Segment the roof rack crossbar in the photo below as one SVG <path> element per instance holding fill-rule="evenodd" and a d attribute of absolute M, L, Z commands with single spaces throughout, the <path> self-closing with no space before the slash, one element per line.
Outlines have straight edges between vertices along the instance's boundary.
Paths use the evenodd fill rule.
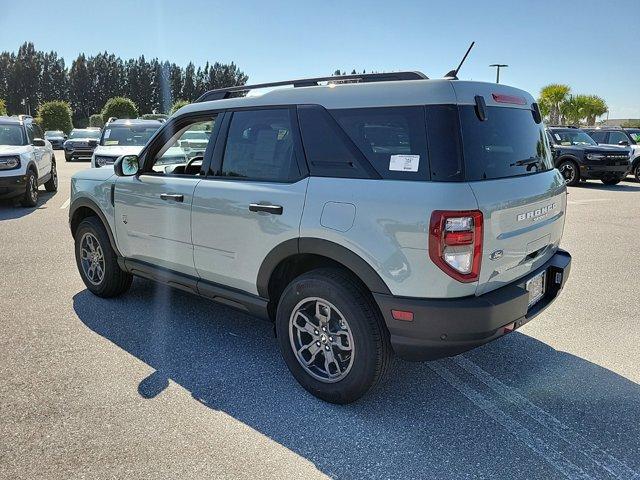
<path fill-rule="evenodd" d="M 217 100 L 228 98 L 232 93 L 245 92 L 251 90 L 263 88 L 293 85 L 295 87 L 317 86 L 319 82 L 329 82 L 333 81 L 337 83 L 346 81 L 357 80 L 363 83 L 373 82 L 414 80 L 429 79 L 426 75 L 418 71 L 405 71 L 403 72 L 375 73 L 371 74 L 358 74 L 334 76 L 307 78 L 250 85 L 242 85 L 229 87 L 208 91 L 199 97 L 195 103 Z"/>

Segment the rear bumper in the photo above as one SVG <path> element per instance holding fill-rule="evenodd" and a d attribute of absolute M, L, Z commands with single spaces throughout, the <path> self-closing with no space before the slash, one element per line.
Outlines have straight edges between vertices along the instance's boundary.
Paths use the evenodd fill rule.
<path fill-rule="evenodd" d="M 8 198 L 19 195 L 25 192 L 26 184 L 25 175 L 24 174 L 20 175 L 16 175 L 12 176 L 0 177 L 0 198 Z"/>
<path fill-rule="evenodd" d="M 551 259 L 539 268 L 518 281 L 477 297 L 467 297 L 455 299 L 426 299 L 399 297 L 381 294 L 373 294 L 382 313 L 391 336 L 391 342 L 395 353 L 404 359 L 418 361 L 435 359 L 455 355 L 474 348 L 496 339 L 527 323 L 552 303 L 562 289 L 569 275 L 571 264 L 571 255 L 566 251 L 558 250 Z M 543 299 L 528 309 L 528 293 L 525 288 L 526 281 L 543 271 L 547 271 L 547 287 Z M 399 321 L 392 317 L 391 310 L 411 311 L 414 315 L 413 321 Z"/>

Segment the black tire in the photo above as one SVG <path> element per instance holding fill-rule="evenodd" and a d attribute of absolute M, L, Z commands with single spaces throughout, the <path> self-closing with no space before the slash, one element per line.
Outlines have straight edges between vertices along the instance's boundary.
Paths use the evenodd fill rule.
<path fill-rule="evenodd" d="M 601 179 L 602 183 L 606 185 L 615 185 L 619 183 L 620 183 L 621 179 L 617 177 L 606 177 Z"/>
<path fill-rule="evenodd" d="M 73 156 L 67 155 L 65 152 L 65 161 L 68 162 L 73 161 Z"/>
<path fill-rule="evenodd" d="M 638 161 L 635 166 L 633 172 L 636 181 L 640 182 L 640 161 Z"/>
<path fill-rule="evenodd" d="M 38 182 L 37 175 L 33 169 L 29 169 L 25 176 L 25 192 L 22 197 L 20 202 L 22 206 L 32 208 L 37 206 L 38 202 L 39 195 L 38 190 Z"/>
<path fill-rule="evenodd" d="M 336 269 L 324 268 L 311 271 L 296 278 L 285 288 L 278 304 L 276 318 L 276 331 L 281 353 L 290 371 L 303 388 L 315 396 L 328 402 L 339 404 L 346 404 L 357 400 L 388 375 L 393 357 L 389 336 L 378 308 L 370 294 L 363 285 L 346 272 Z M 289 324 L 295 309 L 309 299 L 319 299 L 323 302 L 329 302 L 336 310 L 337 316 L 342 315 L 348 326 L 339 328 L 349 331 L 353 341 L 350 367 L 344 369 L 344 376 L 330 383 L 317 379 L 302 366 L 294 349 L 294 334 L 290 335 L 290 330 L 295 331 Z M 342 350 L 330 343 L 331 355 L 341 354 Z M 321 364 L 325 354 L 322 347 L 318 351 L 324 356 L 317 359 Z M 311 344 L 321 345 L 319 341 L 314 342 L 310 332 L 307 338 L 312 338 Z M 330 327 L 325 340 L 332 340 Z"/>
<path fill-rule="evenodd" d="M 576 186 L 580 181 L 580 171 L 578 166 L 576 162 L 572 160 L 567 159 L 560 162 L 557 167 L 565 179 L 566 184 L 569 186 Z"/>
<path fill-rule="evenodd" d="M 57 170 L 55 161 L 52 160 L 51 169 L 51 176 L 49 180 L 44 184 L 45 190 L 48 192 L 56 192 L 58 189 L 58 183 Z"/>
<path fill-rule="evenodd" d="M 118 264 L 117 260 L 117 256 L 111 245 L 108 235 L 104 226 L 100 220 L 94 216 L 83 219 L 77 229 L 75 235 L 75 253 L 77 266 L 81 277 L 88 290 L 100 297 L 107 298 L 119 295 L 127 291 L 131 285 L 133 277 L 130 273 L 123 271 Z M 99 281 L 95 281 L 90 280 L 83 267 L 81 249 L 83 239 L 87 233 L 92 235 L 101 249 L 103 261 L 103 273 L 102 277 Z"/>

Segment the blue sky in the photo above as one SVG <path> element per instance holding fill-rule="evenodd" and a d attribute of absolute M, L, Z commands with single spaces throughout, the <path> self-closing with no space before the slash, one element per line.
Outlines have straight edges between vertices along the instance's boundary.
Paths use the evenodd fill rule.
<path fill-rule="evenodd" d="M 69 62 L 81 52 L 92 54 L 106 50 L 125 58 L 143 55 L 173 61 L 184 66 L 189 62 L 235 61 L 253 82 L 331 74 L 336 68 L 366 70 L 420 70 L 432 77 L 438 77 L 455 67 L 470 42 L 475 39 L 476 45 L 460 74 L 461 78 L 488 81 L 495 80 L 495 71 L 487 66 L 493 62 L 511 65 L 501 73 L 501 81 L 527 90 L 537 95 L 541 86 L 554 82 L 570 84 L 574 93 L 596 93 L 609 103 L 611 118 L 640 118 L 640 4 L 638 0 L 600 1 L 437 1 L 344 1 L 324 0 L 218 2 L 197 0 L 147 1 L 108 0 L 103 2 L 30 0 L 28 9 L 22 1 L 0 0 L 0 50 L 16 50 L 23 41 L 32 40 L 39 50 L 56 50 Z"/>

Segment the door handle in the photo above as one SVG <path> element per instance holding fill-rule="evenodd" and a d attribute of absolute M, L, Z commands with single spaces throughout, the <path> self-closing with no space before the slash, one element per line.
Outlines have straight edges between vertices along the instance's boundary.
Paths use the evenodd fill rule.
<path fill-rule="evenodd" d="M 251 203 L 249 206 L 249 210 L 252 212 L 265 212 L 270 213 L 276 215 L 281 215 L 283 212 L 283 207 L 279 205 L 259 204 Z"/>
<path fill-rule="evenodd" d="M 164 193 L 160 195 L 160 199 L 167 201 L 171 200 L 177 202 L 183 202 L 184 198 L 185 197 L 181 194 L 170 194 Z"/>

